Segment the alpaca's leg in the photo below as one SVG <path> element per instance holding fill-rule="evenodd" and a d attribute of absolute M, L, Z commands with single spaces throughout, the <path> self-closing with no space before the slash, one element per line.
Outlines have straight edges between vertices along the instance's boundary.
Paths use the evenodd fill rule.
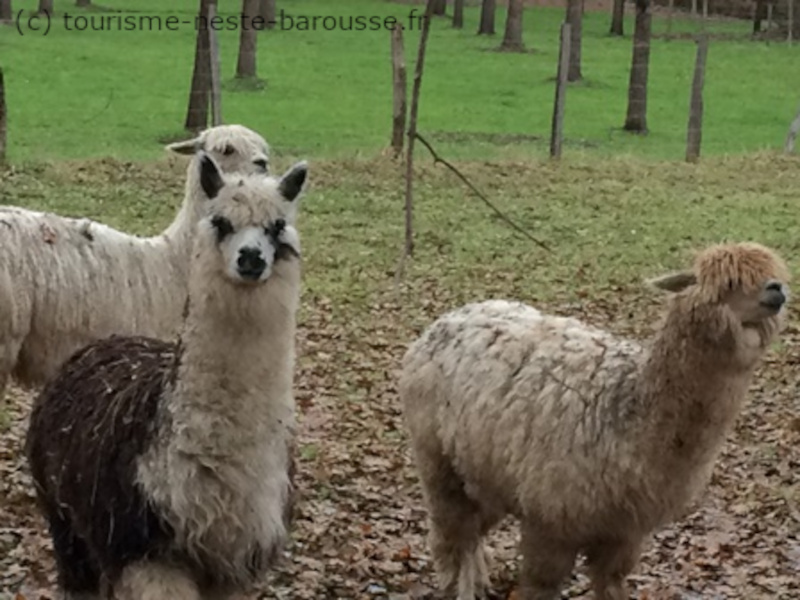
<path fill-rule="evenodd" d="M 448 595 L 457 594 L 457 600 L 474 600 L 480 584 L 481 566 L 476 559 L 481 545 L 481 528 L 482 518 L 479 508 L 464 492 L 462 482 L 444 458 L 433 460 L 428 456 L 424 462 L 425 468 L 420 470 L 422 483 L 429 511 L 430 527 L 429 541 L 441 588 Z"/>
<path fill-rule="evenodd" d="M 571 546 L 549 536 L 540 529 L 529 523 L 522 522 L 521 550 L 523 557 L 520 573 L 520 596 L 522 600 L 557 600 L 561 597 L 560 589 L 564 581 L 570 574 L 574 565 L 578 550 Z"/>
<path fill-rule="evenodd" d="M 5 338 L 0 343 L 0 408 L 4 404 L 7 388 L 13 374 L 17 368 L 23 340 L 14 338 Z"/>
<path fill-rule="evenodd" d="M 182 570 L 171 566 L 153 562 L 140 562 L 126 567 L 118 581 L 114 585 L 114 600 L 202 600 L 201 592 L 192 578 Z"/>
<path fill-rule="evenodd" d="M 47 510 L 46 514 L 52 539 L 59 582 L 68 600 L 89 600 L 100 599 L 100 569 L 92 559 L 88 548 L 84 541 L 74 534 L 68 521 L 60 517 L 55 510 Z"/>
<path fill-rule="evenodd" d="M 475 574 L 476 596 L 482 600 L 486 598 L 490 588 L 490 581 L 484 545 L 482 540 L 478 542 L 478 546 L 473 556 Z"/>
<path fill-rule="evenodd" d="M 641 540 L 637 538 L 633 540 L 619 540 L 593 546 L 587 553 L 587 560 L 590 570 L 594 593 L 597 600 L 628 600 L 628 595 L 625 580 L 637 563 L 640 552 Z"/>

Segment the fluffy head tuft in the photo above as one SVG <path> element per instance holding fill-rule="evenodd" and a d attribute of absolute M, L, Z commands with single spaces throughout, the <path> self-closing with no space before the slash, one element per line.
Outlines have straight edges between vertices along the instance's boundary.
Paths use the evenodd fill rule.
<path fill-rule="evenodd" d="M 778 255 L 768 248 L 757 243 L 745 242 L 733 244 L 720 244 L 709 247 L 698 253 L 694 262 L 693 271 L 704 299 L 711 302 L 720 301 L 732 291 L 739 290 L 746 294 L 755 294 L 759 292 L 766 281 L 775 280 L 787 284 L 791 276 L 785 263 Z"/>

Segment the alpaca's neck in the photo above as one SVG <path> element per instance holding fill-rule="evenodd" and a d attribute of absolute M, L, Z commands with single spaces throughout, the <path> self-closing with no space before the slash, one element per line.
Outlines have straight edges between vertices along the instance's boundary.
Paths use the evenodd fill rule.
<path fill-rule="evenodd" d="M 228 283 L 190 285 L 189 312 L 181 339 L 181 358 L 174 390 L 170 402 L 173 442 L 183 453 L 224 457 L 238 454 L 261 443 L 290 423 L 293 412 L 292 395 L 292 377 L 294 357 L 295 314 L 297 305 L 299 275 L 295 273 L 296 265 L 280 265 L 269 281 L 258 288 L 238 288 Z"/>
<path fill-rule="evenodd" d="M 167 243 L 178 251 L 187 255 L 187 263 L 195 226 L 202 216 L 200 203 L 198 199 L 202 193 L 197 182 L 192 177 L 188 177 L 185 187 L 184 199 L 177 215 L 170 224 L 156 239 L 163 243 Z"/>
<path fill-rule="evenodd" d="M 666 490 L 673 486 L 688 489 L 702 484 L 700 480 L 708 473 L 736 419 L 745 398 L 755 367 L 755 360 L 746 365 L 741 363 L 741 329 L 728 322 L 725 314 L 700 314 L 689 311 L 673 311 L 655 338 L 643 363 L 637 383 L 637 396 L 641 404 L 643 419 L 637 432 L 637 450 L 646 465 L 647 476 L 658 479 L 655 487 Z"/>

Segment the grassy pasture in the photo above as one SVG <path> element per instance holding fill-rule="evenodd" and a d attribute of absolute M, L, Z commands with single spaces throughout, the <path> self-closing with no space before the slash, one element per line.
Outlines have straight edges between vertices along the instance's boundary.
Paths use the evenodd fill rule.
<path fill-rule="evenodd" d="M 176 0 L 168 5 L 154 0 L 141 0 L 132 13 L 88 12 L 58 1 L 48 36 L 27 31 L 23 37 L 12 27 L 0 27 L 0 62 L 6 71 L 10 117 L 10 157 L 11 161 L 108 156 L 147 159 L 161 156 L 160 139 L 179 134 L 184 118 L 194 50 L 196 0 Z M 262 90 L 244 91 L 233 80 L 239 31 L 220 31 L 224 117 L 229 122 L 244 122 L 264 133 L 281 153 L 333 158 L 372 157 L 388 143 L 391 103 L 388 31 L 288 30 L 288 26 L 259 34 L 258 71 L 267 84 Z M 469 6 L 463 31 L 453 30 L 447 18 L 434 20 L 421 105 L 420 129 L 439 142 L 449 156 L 468 158 L 523 158 L 545 153 L 551 116 L 561 8 L 531 7 L 525 13 L 525 40 L 532 52 L 524 54 L 496 53 L 506 14 L 498 9 L 498 37 L 475 36 L 479 9 Z M 641 138 L 620 132 L 625 110 L 632 40 L 608 37 L 609 15 L 605 12 L 587 12 L 584 25 L 583 68 L 586 81 L 570 87 L 565 130 L 568 154 L 682 157 L 695 46 L 688 40 L 653 40 L 650 74 L 649 136 Z M 719 40 L 710 49 L 706 87 L 705 154 L 739 153 L 780 146 L 797 102 L 798 46 Z M 294 19 L 315 16 L 395 18 L 406 26 L 406 56 L 413 69 L 419 26 L 409 16 L 422 5 L 356 0 L 339 4 L 321 0 L 284 0 L 279 7 Z M 182 21 L 175 31 L 76 31 L 75 15 L 88 17 L 174 18 Z M 714 32 L 747 33 L 749 23 L 719 20 L 710 27 Z M 676 18 L 673 32 L 698 30 L 696 24 Z M 129 1 L 104 0 L 104 7 L 130 11 Z M 234 17 L 239 4 L 222 2 L 220 16 Z M 660 13 L 654 18 L 655 33 L 664 33 L 667 25 Z M 15 9 L 34 9 L 36 0 L 15 0 Z M 69 14 L 71 31 L 65 30 L 65 12 Z M 625 31 L 633 31 L 630 16 Z"/>

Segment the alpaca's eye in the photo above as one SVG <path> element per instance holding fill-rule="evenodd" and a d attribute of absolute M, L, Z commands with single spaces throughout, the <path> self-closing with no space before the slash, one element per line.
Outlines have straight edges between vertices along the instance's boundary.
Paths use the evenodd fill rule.
<path fill-rule="evenodd" d="M 222 241 L 226 237 L 231 234 L 234 230 L 232 225 L 230 221 L 226 218 L 221 216 L 216 216 L 212 218 L 211 223 L 215 229 L 217 233 L 217 237 L 218 241 Z"/>
<path fill-rule="evenodd" d="M 286 226 L 286 223 L 284 219 L 277 219 L 273 224 L 265 228 L 265 231 L 268 236 L 272 236 L 276 238 L 283 232 Z"/>
<path fill-rule="evenodd" d="M 229 156 L 233 154 L 234 154 L 235 150 L 231 145 L 226 145 L 223 151 L 224 156 Z"/>

